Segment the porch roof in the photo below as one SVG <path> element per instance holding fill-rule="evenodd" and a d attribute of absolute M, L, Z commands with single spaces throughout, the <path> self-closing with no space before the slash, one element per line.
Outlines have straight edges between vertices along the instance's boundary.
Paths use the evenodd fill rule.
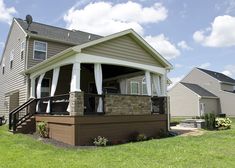
<path fill-rule="evenodd" d="M 122 31 L 105 37 L 91 41 L 88 42 L 83 44 L 72 47 L 65 50 L 46 60 L 22 72 L 24 74 L 30 74 L 43 68 L 48 65 L 51 65 L 51 63 L 56 62 L 74 54 L 81 53 L 84 48 L 90 47 L 103 42 L 119 37 L 127 35 L 131 35 L 136 41 L 139 45 L 145 49 L 157 60 L 163 64 L 166 69 L 173 69 L 173 66 L 162 56 L 154 49 L 141 37 L 132 29 L 127 29 L 129 30 Z"/>

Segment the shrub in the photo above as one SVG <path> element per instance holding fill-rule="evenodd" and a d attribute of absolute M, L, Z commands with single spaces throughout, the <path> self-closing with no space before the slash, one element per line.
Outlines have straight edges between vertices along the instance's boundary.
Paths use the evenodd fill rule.
<path fill-rule="evenodd" d="M 43 122 L 39 122 L 37 123 L 37 127 L 38 133 L 39 133 L 41 137 L 46 138 L 48 138 L 49 134 L 49 131 L 47 123 Z"/>
<path fill-rule="evenodd" d="M 137 141 L 137 138 L 139 134 L 139 132 L 135 131 L 136 132 L 132 132 L 129 136 L 129 138 L 128 138 L 130 142 L 134 142 Z"/>
<path fill-rule="evenodd" d="M 215 121 L 215 127 L 220 130 L 230 129 L 231 127 L 231 125 L 232 121 L 228 118 L 216 118 Z"/>
<path fill-rule="evenodd" d="M 144 134 L 138 134 L 137 139 L 136 137 L 136 141 L 143 141 L 147 140 L 147 136 Z"/>
<path fill-rule="evenodd" d="M 108 141 L 108 139 L 104 137 L 99 136 L 93 140 L 95 141 L 93 142 L 95 146 L 106 146 Z"/>
<path fill-rule="evenodd" d="M 205 114 L 205 125 L 206 129 L 211 130 L 215 129 L 215 115 L 212 113 L 209 113 Z"/>

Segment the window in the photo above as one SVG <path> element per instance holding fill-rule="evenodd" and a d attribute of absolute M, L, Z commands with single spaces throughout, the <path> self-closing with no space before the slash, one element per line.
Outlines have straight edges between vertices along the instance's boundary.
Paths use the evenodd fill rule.
<path fill-rule="evenodd" d="M 139 94 L 139 83 L 135 81 L 131 81 L 131 94 Z"/>
<path fill-rule="evenodd" d="M 14 55 L 14 50 L 11 50 L 10 55 L 10 69 L 14 68 L 13 67 L 13 63 Z"/>
<path fill-rule="evenodd" d="M 34 41 L 34 59 L 39 60 L 45 60 L 47 56 L 47 43 L 45 42 L 38 41 Z"/>
<path fill-rule="evenodd" d="M 145 76 L 142 81 L 142 95 L 147 95 L 147 88 Z"/>
<path fill-rule="evenodd" d="M 25 59 L 24 58 L 25 44 L 24 40 L 22 43 L 21 41 L 21 50 L 20 54 L 21 56 L 21 60 Z"/>
<path fill-rule="evenodd" d="M 42 80 L 41 89 L 41 97 L 48 97 L 50 94 L 50 79 L 49 78 L 45 78 Z"/>

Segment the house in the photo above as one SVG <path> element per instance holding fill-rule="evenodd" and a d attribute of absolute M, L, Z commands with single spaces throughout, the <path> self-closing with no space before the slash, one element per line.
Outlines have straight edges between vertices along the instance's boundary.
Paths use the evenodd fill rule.
<path fill-rule="evenodd" d="M 194 68 L 190 73 L 171 89 L 170 89 L 168 94 L 170 97 L 170 109 L 171 116 L 186 116 L 184 117 L 201 116 L 207 113 L 212 113 L 216 114 L 223 113 L 229 116 L 235 116 L 235 103 L 234 105 L 235 99 L 235 80 L 221 73 L 200 68 Z"/>
<path fill-rule="evenodd" d="M 43 121 L 47 123 L 49 130 L 49 137 L 73 145 L 84 145 L 91 144 L 93 139 L 98 136 L 102 136 L 106 137 L 111 141 L 127 141 L 130 135 L 136 132 L 143 133 L 149 136 L 156 136 L 159 132 L 166 131 L 168 127 L 167 98 L 166 92 L 167 80 L 167 72 L 172 69 L 172 65 L 158 53 L 135 32 L 130 29 L 103 37 L 98 35 L 76 30 L 68 30 L 35 22 L 25 21 L 14 17 L 10 30 L 1 61 L 0 88 L 0 109 L 1 115 L 9 116 L 9 129 L 15 132 L 21 132 L 26 133 L 35 131 L 35 122 Z M 138 84 L 129 82 L 133 77 L 144 76 L 143 84 L 146 85 L 145 95 L 138 95 L 139 89 Z M 128 94 L 130 89 L 133 94 Z M 153 92 L 157 95 L 153 97 Z"/>

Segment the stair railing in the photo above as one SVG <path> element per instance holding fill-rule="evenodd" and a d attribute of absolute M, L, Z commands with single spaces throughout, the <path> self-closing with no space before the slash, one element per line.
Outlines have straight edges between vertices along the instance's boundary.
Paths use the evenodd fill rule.
<path fill-rule="evenodd" d="M 16 108 L 9 113 L 9 130 L 12 130 L 14 133 L 16 130 L 16 128 L 24 122 L 35 114 L 36 100 L 38 99 L 32 98 L 28 100 L 28 101 L 21 105 Z M 22 110 L 26 109 L 25 110 L 25 111 Z M 23 114 L 20 113 L 23 112 Z M 34 105 L 32 104 L 35 103 Z"/>

